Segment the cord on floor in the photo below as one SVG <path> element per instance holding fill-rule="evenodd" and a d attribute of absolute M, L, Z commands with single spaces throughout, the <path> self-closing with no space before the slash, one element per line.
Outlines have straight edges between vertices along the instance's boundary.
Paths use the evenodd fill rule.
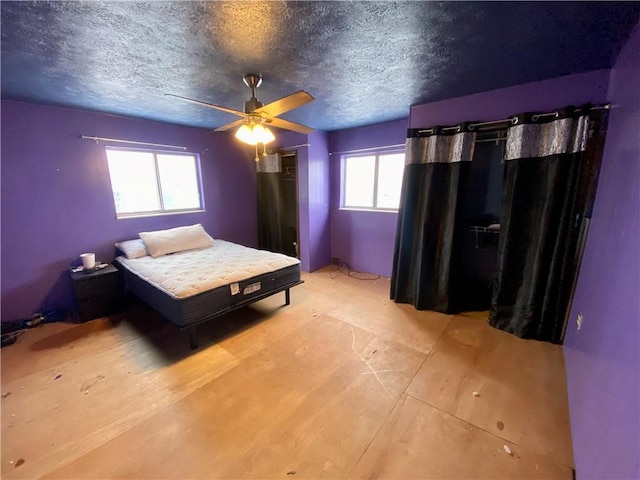
<path fill-rule="evenodd" d="M 338 261 L 337 265 L 333 263 L 334 269 L 330 274 L 331 279 L 335 279 L 340 273 L 358 280 L 377 280 L 382 277 L 379 275 L 356 271 L 351 268 L 346 262 L 342 261 Z"/>

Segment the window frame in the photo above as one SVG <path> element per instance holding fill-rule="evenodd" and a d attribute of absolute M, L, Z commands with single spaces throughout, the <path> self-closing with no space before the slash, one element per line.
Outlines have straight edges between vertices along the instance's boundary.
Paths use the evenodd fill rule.
<path fill-rule="evenodd" d="M 106 145 L 104 149 L 104 155 L 113 203 L 117 219 L 139 218 L 190 213 L 201 213 L 206 212 L 205 205 L 200 156 L 198 153 L 193 152 L 136 148 Z M 156 189 L 156 194 L 158 198 L 160 206 L 160 210 L 149 210 L 134 212 L 118 213 L 117 208 L 114 189 L 109 166 L 108 153 L 109 150 L 115 151 L 136 152 L 144 153 L 153 155 Z M 160 170 L 157 155 L 180 155 L 192 158 L 194 160 L 199 201 L 200 205 L 198 208 L 164 209 L 164 199 L 162 193 L 162 185 L 160 175 Z"/>
<path fill-rule="evenodd" d="M 340 210 L 366 211 L 383 212 L 398 212 L 399 208 L 391 208 L 377 207 L 378 193 L 379 165 L 379 160 L 380 156 L 397 154 L 401 154 L 405 155 L 405 166 L 406 164 L 406 149 L 403 147 L 369 152 L 364 151 L 359 153 L 347 154 L 341 156 L 341 179 Z M 346 191 L 347 187 L 346 176 L 347 162 L 349 158 L 369 157 L 375 156 L 374 168 L 373 191 L 373 205 L 364 207 L 358 206 L 350 206 L 346 204 Z"/>

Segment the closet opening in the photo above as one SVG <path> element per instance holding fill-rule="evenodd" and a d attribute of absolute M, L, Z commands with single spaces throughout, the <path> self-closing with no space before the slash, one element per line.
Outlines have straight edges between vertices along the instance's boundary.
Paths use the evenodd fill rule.
<path fill-rule="evenodd" d="M 498 258 L 498 248 L 504 189 L 505 153 L 507 131 L 493 128 L 478 132 L 476 137 L 467 188 L 463 203 L 462 229 L 463 233 L 461 271 L 460 283 L 462 287 L 459 297 L 461 312 L 486 311 L 490 309 L 494 285 L 497 276 Z M 579 233 L 575 255 L 570 259 L 572 274 L 568 281 L 570 285 L 569 307 L 564 314 L 563 333 L 566 328 L 571 305 L 591 219 L 604 147 L 608 116 L 604 113 L 593 112 L 591 116 L 586 152 L 580 175 L 578 194 L 576 198 L 576 209 L 580 216 L 575 219 L 579 224 Z"/>
<path fill-rule="evenodd" d="M 502 204 L 504 166 L 504 152 L 506 136 L 506 130 L 496 130 L 477 133 L 463 208 L 462 227 L 463 232 L 462 261 L 462 294 L 460 300 L 464 311 L 486 311 L 490 309 L 492 291 L 497 265 L 497 254 Z"/>
<path fill-rule="evenodd" d="M 405 166 L 391 280 L 390 296 L 396 303 L 409 303 L 419 310 L 432 310 L 448 314 L 487 310 L 490 325 L 521 337 L 561 344 L 582 256 L 604 143 L 608 105 L 585 104 L 579 107 L 569 106 L 547 113 L 527 112 L 502 120 L 407 130 L 408 161 Z"/>
<path fill-rule="evenodd" d="M 271 153 L 258 166 L 257 180 L 258 204 L 258 248 L 284 254 L 293 257 L 299 258 L 299 250 L 297 161 L 297 155 L 295 151 Z"/>

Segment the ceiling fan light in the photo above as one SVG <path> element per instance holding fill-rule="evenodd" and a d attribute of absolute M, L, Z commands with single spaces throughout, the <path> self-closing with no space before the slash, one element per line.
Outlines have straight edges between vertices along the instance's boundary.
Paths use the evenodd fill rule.
<path fill-rule="evenodd" d="M 271 131 L 266 127 L 260 124 L 256 124 L 253 128 L 254 137 L 256 138 L 259 143 L 267 144 L 275 140 L 275 137 Z"/>
<path fill-rule="evenodd" d="M 255 136 L 252 127 L 246 124 L 244 124 L 237 130 L 235 134 L 236 138 L 245 143 L 252 145 L 257 145 L 258 141 Z"/>
<path fill-rule="evenodd" d="M 265 129 L 265 134 L 266 132 L 265 138 L 263 142 L 265 144 L 269 143 L 275 140 L 275 137 L 271 130 L 266 127 L 264 127 Z"/>

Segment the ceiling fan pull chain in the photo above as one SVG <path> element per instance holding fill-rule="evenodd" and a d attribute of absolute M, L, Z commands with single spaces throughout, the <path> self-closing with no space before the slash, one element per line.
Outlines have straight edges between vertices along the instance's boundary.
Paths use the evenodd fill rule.
<path fill-rule="evenodd" d="M 255 147 L 255 154 L 256 152 L 255 161 L 258 162 L 259 162 L 258 145 L 256 142 Z"/>

